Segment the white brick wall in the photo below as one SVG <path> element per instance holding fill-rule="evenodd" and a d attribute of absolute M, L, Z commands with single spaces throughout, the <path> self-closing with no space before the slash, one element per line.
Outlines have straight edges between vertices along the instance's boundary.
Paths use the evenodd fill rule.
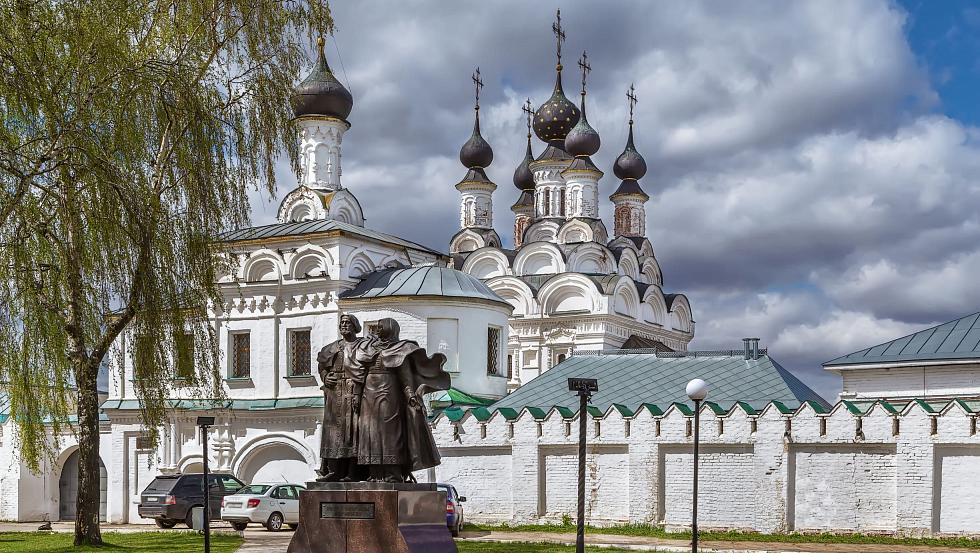
<path fill-rule="evenodd" d="M 816 414 L 808 405 L 789 415 L 770 407 L 755 415 L 738 408 L 719 417 L 706 408 L 701 415 L 702 453 L 700 471 L 699 524 L 704 528 L 735 528 L 771 532 L 795 530 L 890 532 L 905 535 L 948 533 L 980 535 L 980 510 L 974 498 L 980 490 L 980 441 L 973 416 L 954 403 L 939 413 L 930 413 L 915 403 L 897 415 L 878 405 L 859 417 L 840 404 L 827 414 Z M 456 423 L 440 416 L 434 423 L 434 433 L 446 461 L 435 470 L 437 481 L 451 480 L 461 494 L 473 499 L 465 506 L 472 520 L 517 523 L 555 522 L 565 513 L 575 517 L 577 419 L 565 420 L 554 410 L 540 421 L 524 410 L 511 422 L 498 413 L 484 423 L 469 414 Z M 588 423 L 587 513 L 590 523 L 601 525 L 627 522 L 682 527 L 690 525 L 692 470 L 692 440 L 688 417 L 673 407 L 658 417 L 643 408 L 630 418 L 613 409 Z M 500 474 L 509 464 L 510 474 Z"/>
<path fill-rule="evenodd" d="M 756 504 L 756 487 L 754 475 L 755 460 L 752 445 L 742 446 L 707 446 L 700 453 L 699 480 L 699 525 L 704 528 L 716 527 L 735 528 L 754 528 L 756 509 L 750 507 Z M 691 522 L 693 481 L 693 453 L 690 447 L 672 446 L 663 450 L 664 478 L 661 482 L 665 514 L 663 522 L 669 526 L 689 526 Z M 725 511 L 712 507 L 716 505 L 743 506 Z"/>
<path fill-rule="evenodd" d="M 980 446 L 956 447 L 936 447 L 937 496 L 939 500 L 938 515 L 939 531 L 946 533 L 980 533 L 980 502 L 977 498 L 980 491 Z"/>
<path fill-rule="evenodd" d="M 793 504 L 792 529 L 803 530 L 896 531 L 896 463 L 894 446 L 833 445 L 810 445 L 791 448 L 791 495 L 789 499 Z"/>

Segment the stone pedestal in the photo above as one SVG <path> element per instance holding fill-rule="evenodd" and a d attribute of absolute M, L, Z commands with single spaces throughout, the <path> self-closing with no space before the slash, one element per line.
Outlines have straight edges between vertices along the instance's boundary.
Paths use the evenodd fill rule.
<path fill-rule="evenodd" d="M 300 492 L 299 525 L 288 547 L 288 553 L 458 553 L 446 522 L 446 494 L 437 490 L 436 484 L 394 484 L 370 482 L 330 483 L 310 482 L 305 491 Z"/>

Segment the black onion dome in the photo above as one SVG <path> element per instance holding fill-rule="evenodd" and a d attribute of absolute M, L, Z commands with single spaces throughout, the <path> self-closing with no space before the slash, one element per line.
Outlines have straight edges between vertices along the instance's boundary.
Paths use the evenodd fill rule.
<path fill-rule="evenodd" d="M 519 166 L 515 170 L 513 178 L 514 185 L 520 190 L 525 191 L 534 191 L 535 185 L 532 170 L 531 172 L 529 165 L 534 160 L 531 147 L 530 137 L 529 135 L 527 146 L 526 155 Z"/>
<path fill-rule="evenodd" d="M 491 147 L 480 133 L 479 117 L 477 112 L 474 125 L 473 132 L 470 138 L 462 147 L 459 154 L 459 158 L 462 164 L 468 168 L 485 168 L 489 166 L 493 159 L 493 152 Z"/>
<path fill-rule="evenodd" d="M 616 160 L 614 164 L 614 173 L 617 178 L 638 180 L 646 174 L 647 168 L 646 163 L 644 159 L 635 148 L 633 138 L 633 129 L 631 123 L 629 132 L 627 144 L 624 150 Z"/>
<path fill-rule="evenodd" d="M 570 154 L 574 156 L 590 156 L 594 154 L 599 150 L 601 143 L 600 137 L 596 130 L 589 125 L 585 111 L 584 96 L 583 96 L 581 108 L 581 116 L 577 124 L 568 133 L 565 139 L 565 150 Z"/>
<path fill-rule="evenodd" d="M 296 87 L 292 100 L 293 111 L 295 116 L 316 115 L 335 117 L 346 120 L 352 110 L 353 102 L 351 94 L 336 78 L 328 66 L 324 53 L 324 42 L 321 37 L 318 41 L 318 59 L 312 72 Z"/>
<path fill-rule="evenodd" d="M 533 125 L 534 132 L 542 141 L 550 143 L 561 143 L 574 126 L 578 123 L 580 116 L 580 111 L 565 95 L 562 88 L 561 75 L 559 70 L 554 91 L 552 95 L 535 113 Z"/>

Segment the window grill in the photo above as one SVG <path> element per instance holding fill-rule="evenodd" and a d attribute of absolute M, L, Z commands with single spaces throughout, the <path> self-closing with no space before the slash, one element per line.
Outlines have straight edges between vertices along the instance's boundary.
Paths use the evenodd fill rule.
<path fill-rule="evenodd" d="M 496 327 L 488 327 L 487 350 L 487 373 L 490 375 L 497 375 L 499 372 L 498 362 L 499 364 L 500 342 L 500 328 Z"/>
<path fill-rule="evenodd" d="M 310 330 L 294 330 L 289 333 L 290 342 L 289 346 L 290 356 L 290 376 L 307 376 L 311 374 L 311 334 Z"/>
<path fill-rule="evenodd" d="M 250 333 L 237 333 L 232 335 L 233 341 L 232 378 L 248 378 L 250 375 Z"/>

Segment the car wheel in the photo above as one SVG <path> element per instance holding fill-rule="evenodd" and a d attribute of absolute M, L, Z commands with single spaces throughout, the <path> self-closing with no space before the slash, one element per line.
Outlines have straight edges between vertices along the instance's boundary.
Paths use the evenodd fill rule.
<path fill-rule="evenodd" d="M 292 524 L 288 524 L 289 528 L 293 530 L 295 530 L 298 528 L 299 524 L 297 523 L 290 523 Z"/>
<path fill-rule="evenodd" d="M 231 522 L 231 525 L 234 530 L 239 531 L 244 531 L 247 527 L 248 523 L 244 522 Z"/>
<path fill-rule="evenodd" d="M 158 527 L 164 529 L 170 529 L 174 527 L 178 522 L 174 520 L 164 519 L 155 519 L 155 522 Z"/>
<path fill-rule="evenodd" d="M 277 532 L 281 530 L 284 522 L 282 514 L 275 512 L 270 515 L 266 525 L 267 530 L 271 532 Z"/>

